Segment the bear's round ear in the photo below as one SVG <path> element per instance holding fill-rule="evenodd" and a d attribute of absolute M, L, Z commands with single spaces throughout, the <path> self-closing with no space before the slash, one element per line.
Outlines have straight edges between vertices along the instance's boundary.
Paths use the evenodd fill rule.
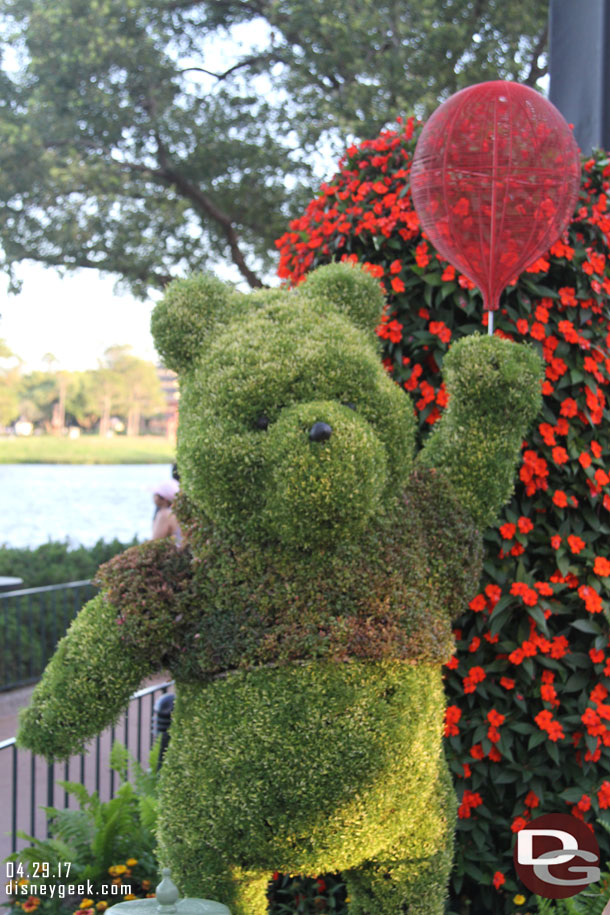
<path fill-rule="evenodd" d="M 357 326 L 369 332 L 374 331 L 380 321 L 385 303 L 385 299 L 378 280 L 358 264 L 347 262 L 336 262 L 318 268 L 310 273 L 302 284 L 298 286 L 299 294 L 317 304 L 329 304 L 348 315 Z"/>
<path fill-rule="evenodd" d="M 166 366 L 179 373 L 187 370 L 199 357 L 205 345 L 205 341 L 218 325 L 228 320 L 237 306 L 238 294 L 228 285 L 210 274 L 196 274 L 187 278 L 174 280 L 167 286 L 163 297 L 154 308 L 151 318 L 151 331 L 156 347 Z"/>

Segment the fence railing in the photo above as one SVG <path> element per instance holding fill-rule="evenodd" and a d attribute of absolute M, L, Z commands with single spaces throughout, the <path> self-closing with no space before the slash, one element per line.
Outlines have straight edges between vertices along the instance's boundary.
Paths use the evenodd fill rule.
<path fill-rule="evenodd" d="M 102 801 L 113 797 L 119 782 L 117 773 L 110 769 L 108 762 L 112 745 L 117 740 L 127 747 L 139 762 L 146 761 L 153 742 L 152 731 L 155 700 L 173 685 L 173 680 L 146 687 L 133 694 L 121 722 L 90 742 L 83 753 L 61 764 L 50 763 L 26 750 L 18 749 L 14 737 L 0 742 L 0 808 L 3 827 L 0 831 L 0 860 L 29 844 L 17 835 L 20 830 L 41 839 L 48 835 L 48 820 L 41 806 L 67 807 L 76 806 L 76 799 L 57 783 L 63 781 L 80 782 L 89 792 L 96 791 Z"/>
<path fill-rule="evenodd" d="M 65 633 L 71 621 L 82 607 L 95 593 L 96 589 L 88 579 L 49 586 L 23 589 L 0 593 L 0 691 L 12 689 L 32 683 L 39 679 L 59 640 Z"/>

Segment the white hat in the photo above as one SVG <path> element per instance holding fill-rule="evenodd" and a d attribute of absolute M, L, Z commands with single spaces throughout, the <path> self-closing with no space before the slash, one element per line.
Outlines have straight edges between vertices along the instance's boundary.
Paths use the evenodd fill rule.
<path fill-rule="evenodd" d="M 171 478 L 170 480 L 165 480 L 161 482 L 155 487 L 153 491 L 155 495 L 158 495 L 167 501 L 171 503 L 175 497 L 179 490 L 179 483 Z"/>

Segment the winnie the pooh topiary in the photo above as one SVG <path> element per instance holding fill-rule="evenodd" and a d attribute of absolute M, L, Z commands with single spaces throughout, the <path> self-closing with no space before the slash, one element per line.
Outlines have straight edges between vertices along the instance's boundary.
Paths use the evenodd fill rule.
<path fill-rule="evenodd" d="M 56 651 L 22 718 L 18 742 L 49 757 L 65 758 L 117 717 L 143 676 L 168 667 L 176 679 L 177 701 L 162 776 L 159 851 L 184 893 L 223 900 L 235 915 L 261 915 L 267 910 L 266 887 L 272 870 L 309 874 L 342 871 L 354 915 L 441 915 L 451 863 L 455 804 L 441 745 L 444 704 L 441 667 L 452 652 L 451 620 L 476 590 L 482 554 L 479 533 L 511 493 L 513 472 L 526 427 L 540 406 L 540 362 L 533 350 L 496 337 L 468 337 L 452 348 L 443 365 L 451 403 L 428 443 L 416 458 L 413 407 L 381 366 L 373 333 L 384 303 L 375 279 L 355 266 L 334 263 L 315 272 L 295 291 L 271 290 L 239 296 L 214 278 L 202 276 L 172 283 L 153 314 L 153 333 L 166 364 L 180 372 L 181 396 L 178 459 L 183 489 L 178 510 L 188 545 L 183 551 L 161 540 L 130 549 L 101 569 L 102 592 L 82 610 Z"/>

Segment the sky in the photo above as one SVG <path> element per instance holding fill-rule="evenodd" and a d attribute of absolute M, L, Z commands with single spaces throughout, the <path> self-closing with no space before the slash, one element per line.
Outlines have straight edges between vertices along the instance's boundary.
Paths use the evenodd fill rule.
<path fill-rule="evenodd" d="M 72 275 L 60 276 L 56 270 L 36 265 L 27 265 L 19 269 L 24 282 L 22 292 L 17 295 L 7 295 L 7 280 L 0 280 L 2 291 L 0 301 L 0 337 L 5 339 L 11 350 L 23 360 L 25 372 L 45 368 L 43 357 L 51 353 L 57 360 L 56 368 L 74 371 L 96 368 L 106 349 L 115 344 L 132 346 L 134 355 L 149 361 L 159 362 L 148 326 L 154 301 L 141 302 L 128 295 L 118 296 L 113 289 L 115 281 L 92 270 L 81 270 Z"/>

